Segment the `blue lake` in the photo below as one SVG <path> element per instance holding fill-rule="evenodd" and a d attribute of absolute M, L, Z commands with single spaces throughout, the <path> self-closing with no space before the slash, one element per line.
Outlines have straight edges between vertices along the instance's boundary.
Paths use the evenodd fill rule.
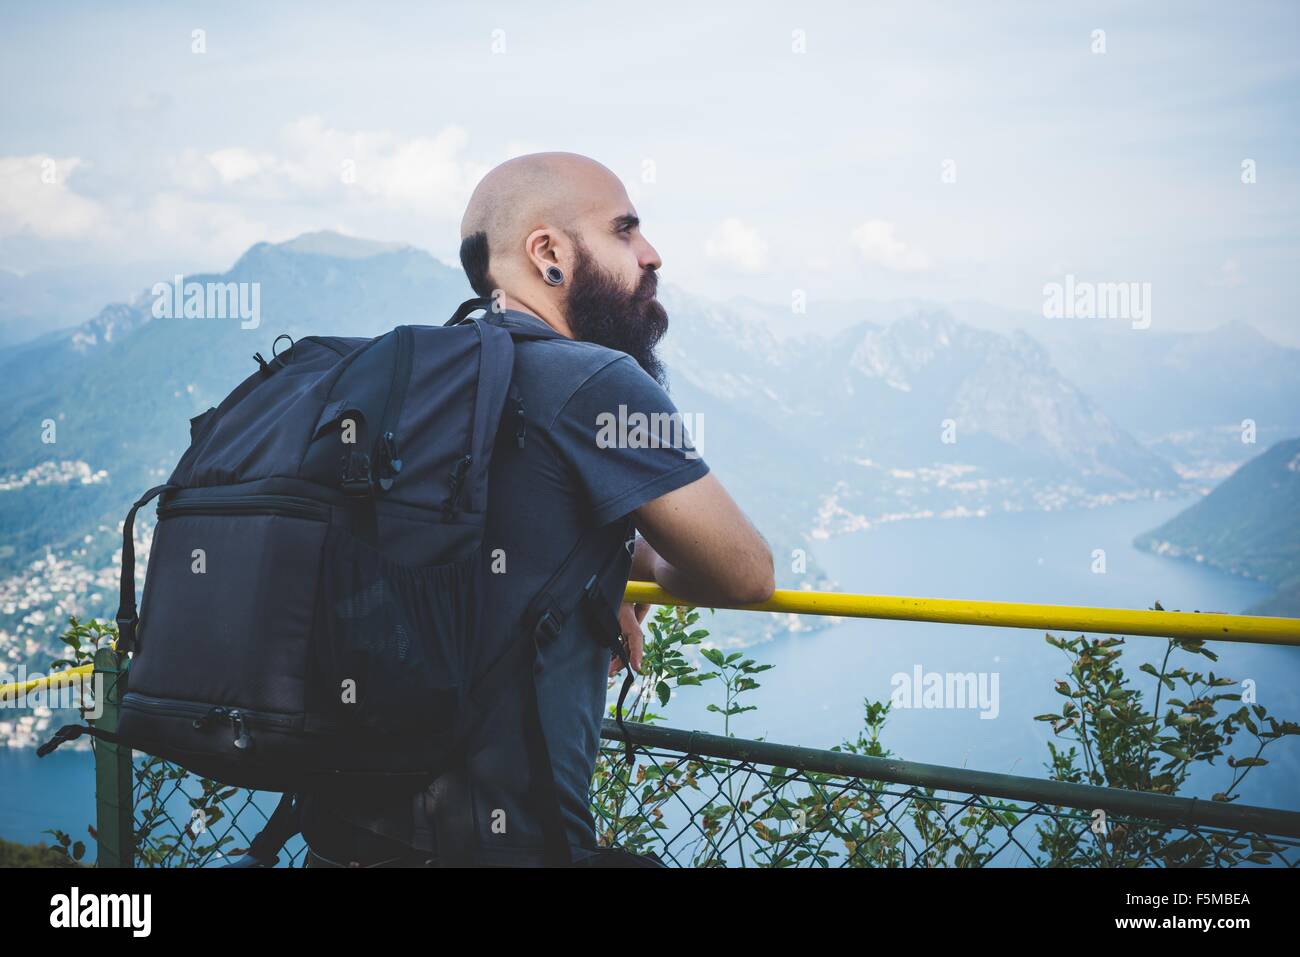
<path fill-rule="evenodd" d="M 1055 681 L 1069 673 L 1066 655 L 1045 642 L 1044 631 L 880 620 L 847 620 L 831 629 L 754 647 L 749 654 L 774 668 L 758 677 L 763 686 L 749 698 L 759 709 L 732 720 L 732 734 L 812 747 L 829 747 L 856 736 L 863 726 L 863 698 L 890 701 L 894 674 L 966 672 L 998 674 L 997 716 L 981 717 L 980 708 L 894 708 L 881 736 L 882 744 L 906 760 L 1045 778 L 1051 728 L 1033 715 L 1059 712 L 1065 700 L 1053 690 Z M 1158 600 L 1166 610 L 1241 612 L 1270 593 L 1268 587 L 1190 563 L 1157 557 L 1131 548 L 1131 539 L 1184 509 L 1192 500 L 1164 500 L 1069 512 L 1008 514 L 979 519 L 895 522 L 817 545 L 817 554 L 843 592 L 1147 609 Z M 1277 720 L 1300 718 L 1300 648 L 1211 642 L 1219 662 L 1177 651 L 1170 664 L 1255 682 L 1258 702 Z M 1300 739 L 1291 737 L 1269 745 L 1263 755 L 1272 764 L 1252 770 L 1242 783 L 1242 802 L 1300 809 Z M 721 716 L 701 713 L 703 699 L 720 701 L 718 691 L 690 690 L 667 707 L 668 724 L 720 732 Z M 1137 670 L 1144 660 L 1159 666 L 1167 640 L 1130 635 L 1121 662 L 1134 685 L 1153 694 L 1156 679 Z M 1214 766 L 1192 777 L 1190 793 L 1207 797 L 1230 784 L 1233 772 L 1219 759 Z M 1228 753 L 1253 757 L 1254 739 L 1243 732 Z M 1093 573 L 1093 550 L 1105 549 L 1105 574 Z"/>

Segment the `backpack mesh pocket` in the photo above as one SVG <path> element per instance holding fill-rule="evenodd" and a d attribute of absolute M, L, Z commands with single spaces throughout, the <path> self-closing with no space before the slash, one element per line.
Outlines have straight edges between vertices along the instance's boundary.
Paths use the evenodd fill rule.
<path fill-rule="evenodd" d="M 342 528 L 331 526 L 326 536 L 317 606 L 309 709 L 330 728 L 375 732 L 417 739 L 431 747 L 460 730 L 468 686 L 468 657 L 478 623 L 481 567 L 479 551 L 453 563 L 418 568 L 393 561 Z"/>

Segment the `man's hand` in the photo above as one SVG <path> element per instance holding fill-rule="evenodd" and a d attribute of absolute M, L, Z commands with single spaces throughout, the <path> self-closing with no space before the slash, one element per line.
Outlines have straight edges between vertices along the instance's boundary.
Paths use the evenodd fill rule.
<path fill-rule="evenodd" d="M 630 656 L 632 671 L 640 672 L 644 645 L 642 631 L 640 626 L 651 607 L 647 604 L 635 604 L 624 601 L 620 606 L 618 617 L 622 636 L 626 643 Z M 622 659 L 612 655 L 609 671 L 609 677 L 615 676 L 622 668 Z"/>

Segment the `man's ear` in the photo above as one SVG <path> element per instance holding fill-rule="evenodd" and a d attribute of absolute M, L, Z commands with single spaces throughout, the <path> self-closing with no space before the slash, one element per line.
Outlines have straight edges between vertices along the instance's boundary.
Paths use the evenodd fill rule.
<path fill-rule="evenodd" d="M 525 241 L 525 251 L 530 261 L 540 276 L 547 266 L 560 265 L 560 255 L 557 247 L 560 240 L 557 236 L 555 231 L 549 227 L 542 227 L 530 233 Z"/>

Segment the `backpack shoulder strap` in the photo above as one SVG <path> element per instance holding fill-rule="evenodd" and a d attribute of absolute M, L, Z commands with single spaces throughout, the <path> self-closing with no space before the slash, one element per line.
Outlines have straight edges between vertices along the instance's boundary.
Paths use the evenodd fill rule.
<path fill-rule="evenodd" d="M 478 676 L 470 693 L 473 716 L 456 749 L 460 761 L 471 752 L 473 739 L 507 689 L 517 688 L 522 674 L 528 706 L 525 734 L 535 785 L 534 798 L 541 812 L 547 863 L 563 865 L 573 862 L 565 829 L 540 707 L 536 663 L 542 647 L 557 637 L 572 615 L 583 613 L 598 639 L 623 661 L 626 672 L 616 711 L 618 723 L 623 727 L 622 706 L 635 677 L 629 663 L 627 649 L 619 639 L 619 622 L 610 607 L 617 608 L 625 585 L 628 562 L 625 539 L 632 535 L 631 517 L 621 521 L 619 543 L 611 551 L 603 534 L 608 526 L 586 529 L 557 570 L 531 601 L 523 616 L 519 633 L 506 649 Z M 444 812 L 456 814 L 455 801 L 448 801 Z M 629 742 L 627 752 L 630 761 L 632 750 Z"/>
<path fill-rule="evenodd" d="M 629 677 L 625 680 L 624 695 L 633 678 L 625 648 L 620 638 L 616 611 L 626 584 L 626 572 L 630 565 L 628 546 L 634 528 L 630 516 L 619 522 L 619 542 L 611 549 L 605 542 L 602 534 L 608 526 L 590 528 L 584 531 L 563 562 L 531 600 L 523 615 L 521 632 L 506 650 L 484 670 L 475 683 L 471 699 L 484 708 L 490 704 L 515 671 L 509 664 L 533 659 L 540 648 L 556 638 L 572 615 L 583 614 L 597 639 L 625 663 Z M 622 695 L 618 710 L 618 720 L 622 726 Z"/>

